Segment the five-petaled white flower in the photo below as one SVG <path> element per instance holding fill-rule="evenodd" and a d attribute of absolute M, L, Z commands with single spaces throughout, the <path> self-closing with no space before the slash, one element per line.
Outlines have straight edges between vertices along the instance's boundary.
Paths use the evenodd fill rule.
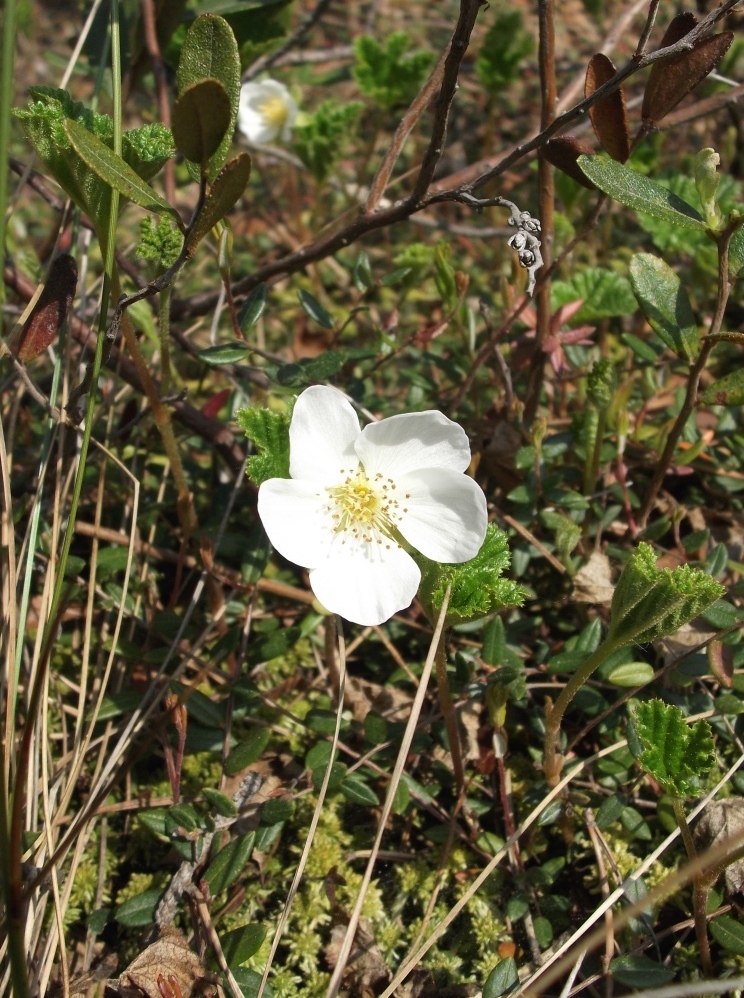
<path fill-rule="evenodd" d="M 411 603 L 420 583 L 420 569 L 402 545 L 404 541 L 430 559 L 447 563 L 461 563 L 476 556 L 484 540 L 487 524 L 485 495 L 475 481 L 464 474 L 472 458 L 465 430 L 437 410 L 397 415 L 361 428 L 354 409 L 341 393 L 330 387 L 316 386 L 306 389 L 296 401 L 290 425 L 290 479 L 272 478 L 259 487 L 258 510 L 272 545 L 286 558 L 309 569 L 311 588 L 325 608 L 361 625 L 378 625 Z"/>
<path fill-rule="evenodd" d="M 286 142 L 291 138 L 291 131 L 298 113 L 298 107 L 285 85 L 273 79 L 268 79 L 261 82 L 247 82 L 241 86 L 237 124 L 240 131 L 250 142 L 259 144 L 266 143 L 279 139 Z"/>

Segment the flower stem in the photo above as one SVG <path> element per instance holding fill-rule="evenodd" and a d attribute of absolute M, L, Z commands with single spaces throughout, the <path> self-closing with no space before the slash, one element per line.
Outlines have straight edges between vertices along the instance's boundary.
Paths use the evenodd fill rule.
<path fill-rule="evenodd" d="M 703 971 L 706 977 L 710 978 L 714 975 L 707 930 L 707 904 L 710 888 L 701 873 L 693 877 L 693 904 L 695 928 Z M 672 805 L 674 813 L 688 857 L 693 862 L 697 857 L 697 852 L 684 811 L 681 800 L 676 797 L 672 797 Z"/>
<path fill-rule="evenodd" d="M 436 652 L 436 676 L 439 700 L 447 732 L 450 750 L 452 758 L 453 770 L 458 796 L 463 794 L 465 784 L 461 742 L 454 703 L 451 692 L 447 675 L 446 660 L 444 645 L 444 638 L 441 637 Z"/>
<path fill-rule="evenodd" d="M 558 752 L 561 722 L 567 708 L 579 689 L 604 661 L 611 654 L 616 650 L 616 644 L 607 638 L 571 677 L 555 703 L 547 709 L 545 725 L 544 756 L 544 771 L 548 785 L 554 787 L 559 781 L 564 759 Z"/>

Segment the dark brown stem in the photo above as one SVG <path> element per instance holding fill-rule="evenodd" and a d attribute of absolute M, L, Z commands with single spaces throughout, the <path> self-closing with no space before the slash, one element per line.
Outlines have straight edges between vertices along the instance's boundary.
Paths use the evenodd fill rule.
<path fill-rule="evenodd" d="M 461 0 L 459 18 L 445 59 L 441 87 L 435 104 L 431 138 L 418 175 L 411 200 L 415 203 L 427 192 L 432 180 L 436 166 L 440 159 L 444 148 L 450 110 L 456 92 L 461 64 L 467 50 L 478 13 L 485 0 Z"/>
<path fill-rule="evenodd" d="M 660 0 L 651 0 L 646 22 L 634 54 L 634 58 L 638 60 L 644 55 L 648 41 L 654 26 L 659 5 Z"/>
<path fill-rule="evenodd" d="M 638 514 L 637 525 L 640 530 L 644 529 L 666 474 L 672 462 L 677 444 L 696 403 L 701 375 L 706 365 L 709 355 L 716 344 L 715 335 L 720 331 L 730 291 L 730 286 L 728 269 L 729 245 L 734 229 L 730 227 L 717 237 L 718 253 L 718 292 L 715 312 L 710 325 L 707 337 L 703 340 L 698 357 L 690 370 L 685 398 L 681 409 L 667 438 L 663 452 L 658 462 L 647 493 Z"/>
<path fill-rule="evenodd" d="M 447 732 L 457 793 L 460 798 L 464 793 L 465 781 L 461 742 L 455 707 L 448 680 L 446 662 L 446 655 L 443 635 L 439 642 L 436 653 L 436 677 L 439 701 Z"/>
<path fill-rule="evenodd" d="M 541 131 L 545 131 L 554 121 L 557 96 L 555 69 L 555 51 L 554 0 L 539 0 L 538 9 L 539 37 L 539 62 L 541 86 Z M 544 378 L 545 360 L 544 345 L 550 333 L 551 305 L 551 281 L 547 279 L 542 282 L 537 294 L 536 310 L 537 318 L 536 336 L 525 401 L 525 422 L 529 426 L 534 419 L 539 403 Z M 554 202 L 555 196 L 553 167 L 543 155 L 538 156 L 539 214 L 541 226 L 541 250 L 545 267 L 549 269 L 553 256 L 554 220 Z"/>

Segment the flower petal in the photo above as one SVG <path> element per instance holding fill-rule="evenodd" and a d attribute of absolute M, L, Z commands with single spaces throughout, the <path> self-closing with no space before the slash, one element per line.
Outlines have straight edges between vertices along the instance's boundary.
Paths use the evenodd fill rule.
<path fill-rule="evenodd" d="M 420 571 L 410 555 L 395 543 L 389 545 L 350 540 L 343 545 L 337 540 L 330 556 L 325 563 L 310 571 L 310 583 L 317 598 L 324 607 L 354 623 L 366 626 L 381 624 L 397 612 L 409 606 L 416 594 L 420 580 Z"/>
<path fill-rule="evenodd" d="M 412 471 L 429 468 L 446 468 L 456 472 L 464 472 L 471 460 L 470 446 L 465 430 L 438 411 L 431 410 L 420 413 L 400 414 L 366 426 L 356 443 L 356 452 L 368 475 L 379 473 L 395 480 Z"/>
<path fill-rule="evenodd" d="M 286 86 L 278 81 L 269 79 L 259 82 L 247 82 L 241 87 L 237 122 L 239 130 L 251 142 L 259 144 L 270 142 L 278 138 L 287 141 L 291 136 L 291 131 L 298 113 L 297 105 Z"/>
<path fill-rule="evenodd" d="M 405 510 L 398 525 L 402 535 L 410 544 L 428 558 L 445 563 L 460 563 L 475 557 L 484 541 L 488 519 L 486 501 L 482 490 L 472 478 L 446 469 L 436 468 L 416 471 L 398 480 L 398 496 L 400 504 Z M 404 500 L 399 496 L 403 490 Z"/>
<path fill-rule="evenodd" d="M 276 550 L 289 560 L 301 566 L 310 568 L 321 563 L 327 558 L 334 539 L 333 524 L 327 510 L 328 496 L 324 489 L 311 482 L 274 478 L 266 481 L 259 487 L 258 502 L 258 511 L 269 539 Z"/>
<path fill-rule="evenodd" d="M 358 418 L 352 406 L 341 393 L 332 388 L 323 386 L 312 386 L 304 391 L 298 398 L 293 411 L 289 432 L 290 442 L 290 473 L 293 479 L 303 479 L 333 486 L 340 482 L 342 469 L 357 469 L 358 461 L 354 451 L 354 443 L 360 432 Z"/>

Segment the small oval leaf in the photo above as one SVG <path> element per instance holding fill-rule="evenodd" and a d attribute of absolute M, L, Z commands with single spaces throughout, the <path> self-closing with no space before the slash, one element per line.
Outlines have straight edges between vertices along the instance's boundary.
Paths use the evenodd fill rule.
<path fill-rule="evenodd" d="M 643 662 L 630 662 L 616 667 L 608 676 L 608 681 L 615 686 L 623 688 L 630 688 L 644 685 L 652 680 L 654 673 L 653 667 L 649 663 Z"/>
<path fill-rule="evenodd" d="M 630 266 L 630 278 L 633 291 L 650 325 L 667 346 L 681 358 L 692 362 L 700 351 L 700 342 L 695 317 L 686 291 L 679 277 L 662 259 L 647 253 L 639 253 L 633 256 Z"/>
<path fill-rule="evenodd" d="M 157 889 L 151 889 L 126 900 L 116 909 L 115 919 L 119 924 L 130 927 L 137 927 L 150 925 L 154 924 L 155 910 L 164 892 Z"/>
<path fill-rule="evenodd" d="M 498 998 L 511 992 L 520 984 L 515 960 L 510 956 L 496 965 L 489 974 L 484 985 L 482 994 L 483 998 Z"/>
<path fill-rule="evenodd" d="M 14 332 L 8 340 L 9 348 L 21 363 L 27 363 L 41 354 L 56 338 L 65 321 L 75 295 L 78 273 L 75 259 L 70 254 L 62 253 L 55 258 L 44 286 L 28 317 L 17 334 Z"/>
<path fill-rule="evenodd" d="M 630 155 L 630 142 L 628 118 L 624 91 L 622 86 L 589 109 L 589 116 L 596 135 L 604 150 L 616 161 L 624 163 Z M 615 75 L 616 69 L 611 60 L 602 53 L 596 53 L 588 64 L 585 82 L 585 98 L 592 95 Z"/>
<path fill-rule="evenodd" d="M 197 357 L 202 361 L 210 366 L 218 366 L 245 362 L 248 355 L 248 349 L 245 343 L 234 342 L 233 343 L 221 344 L 206 348 L 197 353 Z"/>
<path fill-rule="evenodd" d="M 251 171 L 251 159 L 248 153 L 243 152 L 227 162 L 217 175 L 211 185 L 201 210 L 186 241 L 186 248 L 189 257 L 193 256 L 198 244 L 211 230 L 234 206 L 245 190 Z"/>
<path fill-rule="evenodd" d="M 701 394 L 699 399 L 702 403 L 710 405 L 737 406 L 744 404 L 744 369 L 739 369 L 709 385 Z"/>
<path fill-rule="evenodd" d="M 605 156 L 581 156 L 578 161 L 579 166 L 586 176 L 600 189 L 619 202 L 637 211 L 645 212 L 660 220 L 691 229 L 705 229 L 704 219 L 695 208 L 666 188 L 652 181 L 626 166 Z"/>
<path fill-rule="evenodd" d="M 592 155 L 594 151 L 590 144 L 572 135 L 562 135 L 551 139 L 547 142 L 543 150 L 544 157 L 554 166 L 585 188 L 591 190 L 597 190 L 596 186 L 585 174 L 578 165 L 577 160 L 580 155 Z"/>
<path fill-rule="evenodd" d="M 261 283 L 251 291 L 242 304 L 238 313 L 238 326 L 244 334 L 257 322 L 265 309 L 267 298 L 267 284 Z"/>
<path fill-rule="evenodd" d="M 211 157 L 216 151 L 230 128 L 231 106 L 229 97 L 222 83 L 215 78 L 206 78 L 193 83 L 181 92 L 173 105 L 171 126 L 176 147 L 186 159 L 205 167 Z"/>
<path fill-rule="evenodd" d="M 652 65 L 645 91 L 642 107 L 642 117 L 645 124 L 649 125 L 660 121 L 713 70 L 733 42 L 733 32 L 727 31 L 696 41 L 692 48 Z M 691 31 L 697 22 L 695 16 L 687 12 L 679 15 L 672 20 L 661 42 L 662 48 L 675 43 Z"/>
<path fill-rule="evenodd" d="M 340 785 L 340 790 L 347 799 L 353 803 L 365 806 L 379 806 L 379 801 L 377 796 L 364 780 L 354 774 L 350 774 L 344 778 Z"/>
<path fill-rule="evenodd" d="M 224 770 L 227 775 L 235 775 L 257 760 L 263 754 L 271 739 L 271 732 L 269 728 L 258 727 L 251 731 L 244 740 L 239 743 L 230 753 L 224 763 Z"/>
<path fill-rule="evenodd" d="M 298 290 L 298 297 L 303 310 L 315 321 L 324 328 L 329 330 L 335 328 L 335 322 L 330 314 L 311 293 L 302 290 Z"/>
<path fill-rule="evenodd" d="M 214 895 L 226 889 L 240 877 L 248 861 L 255 842 L 255 832 L 252 831 L 228 843 L 217 855 L 209 865 L 204 875 L 204 879 L 209 886 L 210 894 Z"/>

